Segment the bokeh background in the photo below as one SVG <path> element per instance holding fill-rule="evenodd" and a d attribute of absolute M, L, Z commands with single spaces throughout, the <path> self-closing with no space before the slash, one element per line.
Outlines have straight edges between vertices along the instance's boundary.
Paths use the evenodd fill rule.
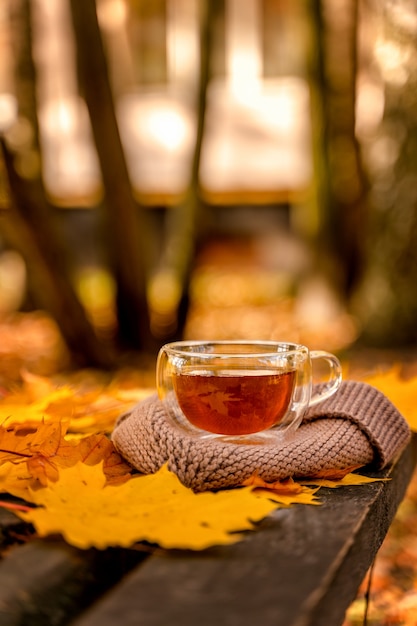
<path fill-rule="evenodd" d="M 177 338 L 240 338 L 290 340 L 339 353 L 354 374 L 402 362 L 409 375 L 416 374 L 417 312 L 417 6 L 407 0 L 85 0 L 1 0 L 0 15 L 0 393 L 19 381 L 23 370 L 47 376 L 77 368 L 117 369 L 127 364 L 143 367 L 152 383 L 154 359 L 161 344 Z M 376 572 L 377 592 L 374 624 L 410 624 L 417 605 L 414 524 L 416 512 L 416 488 L 412 485 Z M 363 608 L 359 601 L 350 611 L 349 624 L 361 623 Z"/>
<path fill-rule="evenodd" d="M 0 10 L 0 292 L 1 354 L 32 353 L 32 366 L 43 371 L 64 365 L 111 367 L 126 355 L 153 354 L 162 343 L 178 337 L 219 337 L 286 338 L 337 351 L 356 346 L 407 350 L 416 343 L 417 279 L 416 66 L 415 42 L 417 11 L 410 1 L 347 0 L 291 2 L 283 0 L 85 0 L 3 0 Z M 12 345 L 12 329 L 24 340 Z M 36 344 L 44 355 L 35 363 Z"/>

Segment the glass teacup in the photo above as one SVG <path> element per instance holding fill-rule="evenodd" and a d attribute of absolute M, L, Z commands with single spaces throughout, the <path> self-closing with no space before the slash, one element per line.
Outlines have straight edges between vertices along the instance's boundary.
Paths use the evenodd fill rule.
<path fill-rule="evenodd" d="M 283 342 L 242 340 L 238 341 L 180 341 L 166 344 L 160 350 L 157 362 L 157 388 L 159 397 L 166 407 L 169 416 L 177 426 L 196 436 L 216 437 L 228 440 L 243 440 L 256 434 L 275 433 L 284 429 L 297 429 L 307 408 L 318 404 L 335 393 L 341 383 L 342 373 L 341 365 L 337 357 L 326 351 L 310 350 L 304 345 Z M 313 388 L 313 362 L 321 359 L 327 364 L 329 371 L 328 380 Z"/>

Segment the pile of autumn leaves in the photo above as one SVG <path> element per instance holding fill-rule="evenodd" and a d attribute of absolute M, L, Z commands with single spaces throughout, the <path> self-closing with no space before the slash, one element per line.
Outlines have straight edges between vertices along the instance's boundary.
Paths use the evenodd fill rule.
<path fill-rule="evenodd" d="M 321 504 L 317 492 L 320 486 L 337 487 L 346 484 L 359 484 L 372 480 L 355 473 L 337 477 L 321 477 L 312 481 L 297 482 L 290 480 L 266 486 L 255 477 L 241 488 L 197 494 L 188 489 L 164 466 L 155 474 L 148 476 L 138 475 L 117 453 L 108 437 L 118 416 L 151 393 L 152 389 L 142 387 L 131 373 L 127 377 L 121 374 L 106 382 L 80 376 L 75 380 L 59 384 L 49 379 L 25 373 L 23 377 L 23 385 L 13 392 L 0 391 L 0 490 L 1 506 L 11 509 L 24 520 L 32 524 L 38 537 L 59 534 L 69 543 L 80 548 L 118 546 L 128 547 L 143 541 L 169 548 L 203 549 L 209 546 L 236 542 L 259 521 L 276 509 L 296 503 L 315 505 Z M 368 381 L 386 393 L 406 417 L 416 413 L 417 379 L 404 382 L 395 370 Z"/>

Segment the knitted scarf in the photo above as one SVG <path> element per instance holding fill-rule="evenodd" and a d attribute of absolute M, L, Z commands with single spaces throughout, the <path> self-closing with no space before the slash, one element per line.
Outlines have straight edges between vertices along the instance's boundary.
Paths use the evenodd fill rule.
<path fill-rule="evenodd" d="M 154 473 L 165 463 L 176 474 L 183 484 L 197 492 L 241 485 L 245 479 L 256 474 L 266 481 L 282 480 L 288 477 L 312 477 L 326 471 L 341 470 L 368 465 L 381 469 L 389 464 L 409 442 L 410 430 L 405 420 L 393 404 L 379 391 L 368 384 L 352 381 L 344 381 L 339 389 L 332 397 L 307 411 L 299 428 L 292 432 L 279 431 L 263 443 L 254 438 L 246 444 L 221 441 L 217 438 L 201 438 L 180 429 L 169 419 L 164 406 L 156 396 L 148 398 L 119 418 L 112 434 L 112 439 L 117 450 L 133 467 L 143 473 Z"/>

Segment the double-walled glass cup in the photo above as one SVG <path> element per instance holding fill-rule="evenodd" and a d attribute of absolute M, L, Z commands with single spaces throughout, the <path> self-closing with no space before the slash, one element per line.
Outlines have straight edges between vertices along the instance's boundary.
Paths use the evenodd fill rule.
<path fill-rule="evenodd" d="M 316 405 L 335 393 L 341 382 L 341 365 L 336 356 L 324 351 L 311 351 L 305 346 L 293 343 L 252 341 L 180 341 L 164 345 L 159 352 L 157 363 L 157 388 L 159 397 L 166 407 L 168 416 L 179 427 L 196 436 L 203 437 L 217 437 L 225 440 L 244 441 L 256 434 L 269 434 L 298 427 L 307 408 Z M 313 363 L 321 359 L 328 365 L 329 377 L 317 387 L 313 386 Z"/>

